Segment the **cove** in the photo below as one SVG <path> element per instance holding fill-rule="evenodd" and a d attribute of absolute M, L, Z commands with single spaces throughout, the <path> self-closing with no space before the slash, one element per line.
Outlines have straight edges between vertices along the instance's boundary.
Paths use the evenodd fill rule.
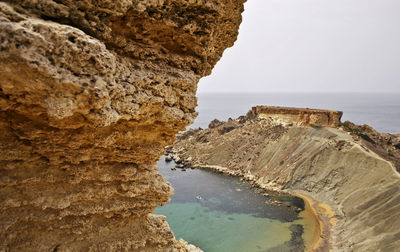
<path fill-rule="evenodd" d="M 177 239 L 181 238 L 207 252 L 219 252 L 228 251 L 237 252 L 246 251 L 250 252 L 273 251 L 304 251 L 306 247 L 310 246 L 318 229 L 310 213 L 304 210 L 304 203 L 302 199 L 293 196 L 270 193 L 259 193 L 247 183 L 237 178 L 199 169 L 171 169 L 176 165 L 173 161 L 167 162 L 163 158 L 158 162 L 159 171 L 171 184 L 176 192 L 169 203 L 156 209 L 155 214 L 161 214 L 166 216 L 167 220 Z M 269 202 L 280 202 L 276 205 Z"/>

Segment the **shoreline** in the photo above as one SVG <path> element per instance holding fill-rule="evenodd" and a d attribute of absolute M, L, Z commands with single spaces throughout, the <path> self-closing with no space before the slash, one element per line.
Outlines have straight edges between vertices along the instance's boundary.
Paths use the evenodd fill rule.
<path fill-rule="evenodd" d="M 310 245 L 310 247 L 306 247 L 306 251 L 328 251 L 332 250 L 331 236 L 331 228 L 336 224 L 336 220 L 334 218 L 335 213 L 329 205 L 319 202 L 310 196 L 301 193 L 290 191 L 284 191 L 294 196 L 301 198 L 309 208 L 310 211 L 315 220 L 318 225 L 319 231 L 315 238 Z"/>
<path fill-rule="evenodd" d="M 229 170 L 228 168 L 214 165 L 191 165 L 189 161 L 187 166 L 192 167 L 198 169 L 202 169 L 224 174 L 241 178 L 248 182 L 248 183 L 254 187 L 270 191 L 281 193 L 286 193 L 291 195 L 297 197 L 301 198 L 305 204 L 305 209 L 301 212 L 305 212 L 307 207 L 309 208 L 309 211 L 314 219 L 316 224 L 318 225 L 318 233 L 314 235 L 314 239 L 311 240 L 311 244 L 307 245 L 305 251 L 332 251 L 331 238 L 331 228 L 335 225 L 336 221 L 333 217 L 335 213 L 329 205 L 319 202 L 310 196 L 299 192 L 293 191 L 284 190 L 275 185 L 261 183 L 256 180 L 254 175 L 248 174 L 242 174 L 241 172 Z"/>

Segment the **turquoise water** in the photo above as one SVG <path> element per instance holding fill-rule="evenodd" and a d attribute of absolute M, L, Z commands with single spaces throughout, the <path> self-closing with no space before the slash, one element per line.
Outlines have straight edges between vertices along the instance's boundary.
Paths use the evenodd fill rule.
<path fill-rule="evenodd" d="M 291 239 L 291 234 L 289 227 L 290 223 L 283 223 L 279 221 L 265 218 L 258 218 L 248 214 L 228 213 L 221 211 L 211 211 L 197 203 L 171 203 L 156 212 L 167 216 L 168 221 L 177 238 L 182 238 L 199 247 L 206 251 L 260 251 L 277 246 Z"/>
<path fill-rule="evenodd" d="M 195 245 L 207 252 L 221 252 L 228 251 L 232 252 L 273 251 L 304 251 L 303 231 L 304 221 L 298 212 L 304 207 L 304 202 L 300 199 L 289 196 L 265 196 L 256 192 L 246 183 L 242 182 L 237 178 L 197 169 L 171 170 L 174 165 L 173 161 L 168 163 L 162 160 L 158 164 L 161 174 L 171 183 L 175 190 L 175 195 L 171 198 L 171 202 L 157 209 L 155 213 L 165 215 L 169 224 L 177 239 L 182 238 L 190 243 Z M 266 204 L 267 200 L 279 200 L 283 205 Z"/>

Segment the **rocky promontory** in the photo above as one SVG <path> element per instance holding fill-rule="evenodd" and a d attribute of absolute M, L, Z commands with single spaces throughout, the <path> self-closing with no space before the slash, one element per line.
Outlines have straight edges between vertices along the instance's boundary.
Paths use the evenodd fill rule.
<path fill-rule="evenodd" d="M 301 197 L 313 207 L 320 222 L 320 239 L 310 248 L 319 251 L 396 251 L 400 246 L 400 215 L 400 177 L 395 167 L 400 157 L 400 135 L 378 133 L 369 126 L 359 126 L 348 122 L 340 123 L 341 112 L 302 109 L 284 108 L 255 107 L 245 116 L 223 122 L 216 120 L 212 121 L 207 129 L 192 129 L 180 135 L 172 148 L 173 156 L 188 166 L 208 169 L 242 177 L 257 186 L 265 189 L 289 192 Z M 318 121 L 323 122 L 319 125 L 312 123 L 306 118 L 326 118 Z M 326 123 L 328 118 L 334 118 L 335 123 Z M 300 113 L 308 116 L 298 117 Z"/>
<path fill-rule="evenodd" d="M 72 1 L 68 0 L 7 0 L 0 3 L 0 251 L 185 251 L 191 246 L 176 240 L 163 216 L 151 215 L 155 208 L 168 202 L 174 191 L 154 166 L 164 151 L 164 147 L 174 142 L 176 133 L 185 128 L 195 117 L 197 83 L 201 77 L 208 75 L 226 48 L 232 46 L 237 37 L 244 0 L 212 1 L 160 0 L 156 1 L 132 0 L 111 1 L 101 0 Z"/>
<path fill-rule="evenodd" d="M 339 126 L 341 118 L 343 113 L 340 111 L 335 111 L 315 109 L 308 109 L 286 107 L 266 106 L 255 106 L 245 115 L 249 118 L 270 118 L 280 122 L 280 123 L 284 125 L 289 124 L 295 124 L 299 126 L 305 126 L 328 127 L 335 127 Z"/>

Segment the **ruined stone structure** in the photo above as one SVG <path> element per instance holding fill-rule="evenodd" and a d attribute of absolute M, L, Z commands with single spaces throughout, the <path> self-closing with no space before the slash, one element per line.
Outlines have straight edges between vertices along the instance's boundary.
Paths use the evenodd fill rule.
<path fill-rule="evenodd" d="M 30 0 L 0 1 L 0 244 L 0 251 L 186 251 L 185 244 L 176 241 L 164 218 L 151 214 L 157 206 L 167 203 L 174 191 L 167 181 L 159 175 L 154 165 L 164 151 L 165 146 L 173 143 L 177 132 L 183 130 L 195 117 L 197 83 L 202 76 L 209 74 L 225 49 L 233 44 L 237 36 L 244 0 L 202 0 L 198 1 L 172 0 L 145 1 L 141 0 L 100 1 L 90 0 L 79 1 L 59 0 L 36 1 Z"/>
<path fill-rule="evenodd" d="M 257 117 L 264 118 L 270 118 L 276 121 L 287 124 L 295 124 L 301 126 L 333 127 L 338 127 L 340 124 L 340 120 L 342 116 L 343 112 L 339 111 L 323 110 L 318 109 L 298 108 L 285 107 L 267 106 L 255 106 L 248 112 L 247 116 L 253 118 Z"/>

